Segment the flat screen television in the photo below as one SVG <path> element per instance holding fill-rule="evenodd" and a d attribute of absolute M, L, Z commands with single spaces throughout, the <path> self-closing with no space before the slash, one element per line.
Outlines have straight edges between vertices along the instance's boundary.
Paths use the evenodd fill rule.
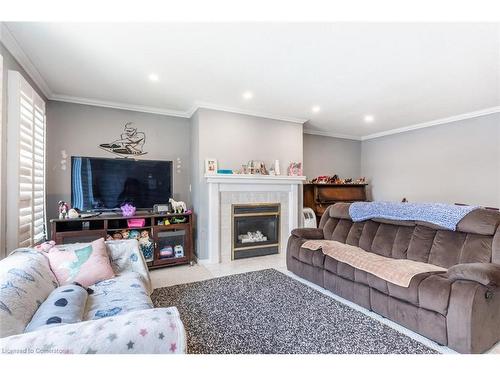
<path fill-rule="evenodd" d="M 72 156 L 71 161 L 71 203 L 73 207 L 83 211 L 97 211 L 118 210 L 123 204 L 128 203 L 139 209 L 150 209 L 156 204 L 167 203 L 172 194 L 172 161 L 139 160 L 127 159 L 116 159 Z"/>

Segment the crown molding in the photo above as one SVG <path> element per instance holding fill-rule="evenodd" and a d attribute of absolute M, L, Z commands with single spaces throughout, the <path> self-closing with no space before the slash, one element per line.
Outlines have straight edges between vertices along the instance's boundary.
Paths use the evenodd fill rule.
<path fill-rule="evenodd" d="M 0 22 L 0 40 L 5 47 L 7 49 L 35 83 L 47 99 L 50 99 L 53 95 L 52 91 L 38 70 L 30 59 L 26 54 L 10 31 L 4 22 Z"/>
<path fill-rule="evenodd" d="M 49 100 L 94 106 L 117 109 L 139 112 L 163 115 L 186 118 L 191 118 L 189 111 L 183 111 L 167 109 L 163 108 L 153 107 L 108 101 L 86 98 L 63 95 L 54 94 L 49 98 Z"/>
<path fill-rule="evenodd" d="M 373 139 L 406 132 L 430 127 L 452 123 L 463 120 L 484 116 L 496 113 L 500 113 L 500 106 L 496 106 L 480 110 L 449 117 L 412 125 L 381 132 L 371 134 L 361 137 L 362 141 Z"/>
<path fill-rule="evenodd" d="M 198 102 L 191 108 L 185 111 L 176 110 L 123 103 L 70 96 L 66 95 L 52 94 L 48 99 L 50 100 L 63 102 L 118 109 L 163 115 L 186 118 L 191 118 L 196 111 L 200 109 L 204 109 L 215 110 L 246 115 L 301 124 L 302 124 L 308 120 L 295 118 L 280 116 L 235 108 L 215 105 L 203 102 Z"/>
<path fill-rule="evenodd" d="M 281 121 L 296 123 L 301 125 L 308 121 L 308 119 L 282 116 L 261 112 L 243 109 L 232 107 L 223 106 L 210 103 L 202 102 L 197 102 L 193 109 L 189 112 L 191 115 L 199 109 L 206 109 L 215 110 L 233 113 L 252 116 Z"/>
<path fill-rule="evenodd" d="M 363 141 L 411 131 L 436 126 L 450 124 L 455 122 L 493 114 L 500 113 L 500 106 L 496 106 L 466 113 L 458 115 L 431 121 L 393 129 L 386 131 L 374 133 L 364 136 L 358 136 L 333 132 L 319 131 L 304 128 L 304 133 L 307 134 L 331 137 L 336 138 L 354 140 Z"/>
<path fill-rule="evenodd" d="M 310 129 L 304 128 L 304 129 L 303 133 L 306 134 L 322 136 L 337 138 L 344 139 L 359 141 L 361 141 L 361 137 L 359 136 L 352 135 L 340 133 L 330 132 L 312 130 Z"/>

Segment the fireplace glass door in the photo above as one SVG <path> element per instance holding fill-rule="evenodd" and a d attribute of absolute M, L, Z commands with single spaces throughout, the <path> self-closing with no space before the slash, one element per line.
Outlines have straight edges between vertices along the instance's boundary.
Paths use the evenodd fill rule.
<path fill-rule="evenodd" d="M 239 204 L 232 207 L 232 259 L 238 259 L 279 253 L 280 241 L 280 204 Z"/>

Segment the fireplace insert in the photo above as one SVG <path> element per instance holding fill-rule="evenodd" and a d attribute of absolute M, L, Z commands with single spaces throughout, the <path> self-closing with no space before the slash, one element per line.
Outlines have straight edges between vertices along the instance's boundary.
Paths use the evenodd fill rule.
<path fill-rule="evenodd" d="M 274 254 L 279 253 L 280 245 L 280 203 L 258 203 L 256 204 L 236 204 L 232 205 L 232 260 Z"/>

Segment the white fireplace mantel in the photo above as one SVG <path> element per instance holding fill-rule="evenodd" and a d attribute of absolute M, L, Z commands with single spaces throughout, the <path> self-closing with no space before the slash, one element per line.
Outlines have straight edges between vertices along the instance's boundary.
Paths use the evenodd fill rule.
<path fill-rule="evenodd" d="M 305 176 L 282 176 L 260 175 L 238 174 L 205 174 L 206 181 L 210 184 L 216 183 L 247 184 L 280 184 L 301 185 L 306 178 Z"/>
<path fill-rule="evenodd" d="M 221 263 L 221 192 L 274 192 L 287 193 L 288 215 L 288 233 L 299 225 L 299 186 L 302 185 L 306 178 L 305 176 L 280 176 L 224 174 L 206 174 L 205 178 L 208 185 L 208 256 L 207 263 Z"/>

